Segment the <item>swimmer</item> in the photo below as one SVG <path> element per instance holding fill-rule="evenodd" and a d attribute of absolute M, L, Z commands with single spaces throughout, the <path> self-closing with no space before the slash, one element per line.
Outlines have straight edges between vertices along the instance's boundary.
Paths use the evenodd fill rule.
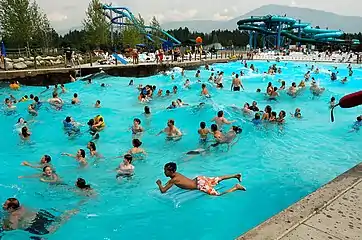
<path fill-rule="evenodd" d="M 81 125 L 73 120 L 75 119 L 73 119 L 69 116 L 67 116 L 63 121 L 63 125 L 64 129 L 68 135 L 80 132 L 80 131 L 79 127 Z"/>
<path fill-rule="evenodd" d="M 30 96 L 30 100 L 34 100 L 34 95 L 32 94 L 30 94 L 29 98 Z"/>
<path fill-rule="evenodd" d="M 42 174 L 38 174 L 29 176 L 19 176 L 19 179 L 30 178 L 39 178 L 41 182 L 52 183 L 56 183 L 61 182 L 61 181 L 57 174 L 55 173 L 51 167 L 52 166 L 44 166 L 44 167 L 42 170 L 43 173 Z"/>
<path fill-rule="evenodd" d="M 301 111 L 301 109 L 300 108 L 296 108 L 295 112 L 293 113 L 295 114 L 291 113 L 290 114 L 291 116 L 295 118 L 302 118 Z"/>
<path fill-rule="evenodd" d="M 167 123 L 167 127 L 163 130 L 159 132 L 156 136 L 160 135 L 160 134 L 164 133 L 166 134 L 168 139 L 175 139 L 182 137 L 182 132 L 176 127 L 175 126 L 175 121 L 171 119 L 169 119 Z"/>
<path fill-rule="evenodd" d="M 105 128 L 105 124 L 104 119 L 101 115 L 97 115 L 94 119 L 94 124 L 92 126 L 92 130 L 95 131 L 100 131 L 104 129 Z"/>
<path fill-rule="evenodd" d="M 205 84 L 202 84 L 201 96 L 205 96 L 205 97 L 209 98 L 212 96 L 210 96 Z"/>
<path fill-rule="evenodd" d="M 198 131 L 198 133 L 200 137 L 200 142 L 202 143 L 206 143 L 208 135 L 209 134 L 211 134 L 211 131 L 207 128 L 206 127 L 206 123 L 204 122 L 200 122 L 200 127 Z"/>
<path fill-rule="evenodd" d="M 132 159 L 133 161 L 132 155 L 128 154 L 126 154 L 125 156 L 124 154 L 124 159 L 123 161 L 116 170 L 117 170 L 117 173 L 116 178 L 123 177 L 129 177 L 133 175 L 134 174 L 134 170 L 135 168 L 132 164 Z"/>
<path fill-rule="evenodd" d="M 193 179 L 188 178 L 177 172 L 176 173 L 177 167 L 176 163 L 170 162 L 164 165 L 164 172 L 165 176 L 171 178 L 163 187 L 161 180 L 157 180 L 156 183 L 161 193 L 165 193 L 174 185 L 181 189 L 188 190 L 198 190 L 210 195 L 215 196 L 219 196 L 239 190 L 245 191 L 246 189 L 242 185 L 238 184 L 226 191 L 222 193 L 218 193 L 214 188 L 216 185 L 222 181 L 234 178 L 241 182 L 241 174 L 237 174 L 218 177 L 211 178 L 202 176 L 197 177 Z"/>
<path fill-rule="evenodd" d="M 58 85 L 56 83 L 54 86 L 53 93 L 58 93 Z"/>
<path fill-rule="evenodd" d="M 176 94 L 177 94 L 178 88 L 177 86 L 173 86 L 173 93 Z"/>
<path fill-rule="evenodd" d="M 303 80 L 301 80 L 300 84 L 299 82 L 298 88 L 305 88 L 306 86 L 305 81 Z"/>
<path fill-rule="evenodd" d="M 319 87 L 315 80 L 313 80 L 311 84 L 310 90 L 314 96 L 319 96 L 324 92 L 325 88 L 323 88 Z"/>
<path fill-rule="evenodd" d="M 214 80 L 214 73 L 211 73 L 210 77 L 209 77 L 208 81 L 213 82 Z"/>
<path fill-rule="evenodd" d="M 163 94 L 163 90 L 161 89 L 159 89 L 157 95 L 159 97 L 161 97 Z"/>
<path fill-rule="evenodd" d="M 261 89 L 258 88 L 256 91 L 257 93 L 261 93 Z"/>
<path fill-rule="evenodd" d="M 212 119 L 211 118 L 211 122 L 215 122 L 219 129 L 222 129 L 223 125 L 225 124 L 229 125 L 233 123 L 234 121 L 235 123 L 235 120 L 231 121 L 229 121 L 224 117 L 224 113 L 223 111 L 219 111 L 217 114 L 217 116 Z"/>
<path fill-rule="evenodd" d="M 60 108 L 63 104 L 63 100 L 60 98 L 59 98 L 57 93 L 55 92 L 53 92 L 52 97 L 53 98 L 48 99 L 48 102 L 52 105 L 58 108 Z"/>
<path fill-rule="evenodd" d="M 250 106 L 249 103 L 245 103 L 242 110 L 244 114 L 253 114 L 251 113 L 254 111 L 250 110 Z"/>
<path fill-rule="evenodd" d="M 103 158 L 102 157 L 98 152 L 97 152 L 95 143 L 91 141 L 89 143 L 88 141 L 87 148 L 89 151 L 91 157 Z"/>
<path fill-rule="evenodd" d="M 343 84 L 347 83 L 348 81 L 347 77 L 346 77 L 342 79 L 341 82 Z"/>
<path fill-rule="evenodd" d="M 197 71 L 195 75 L 196 78 L 200 78 L 200 70 L 197 70 Z"/>
<path fill-rule="evenodd" d="M 3 209 L 6 213 L 4 218 L 2 219 L 0 223 L 2 227 L 0 231 L 4 230 L 5 231 L 21 230 L 26 231 L 32 234 L 38 235 L 43 235 L 52 234 L 62 226 L 70 217 L 78 212 L 78 210 L 67 211 L 58 217 L 56 217 L 50 213 L 44 210 L 39 210 L 35 212 L 24 207 L 20 203 L 17 198 L 8 198 L 3 205 Z M 37 237 L 30 237 L 33 239 L 41 239 L 43 238 Z"/>
<path fill-rule="evenodd" d="M 269 119 L 269 122 L 273 123 L 277 121 L 277 114 L 274 110 L 272 113 L 271 111 L 271 115 Z"/>
<path fill-rule="evenodd" d="M 214 131 L 216 127 L 212 126 L 212 131 L 214 132 L 214 135 L 216 142 L 217 143 L 210 145 L 213 147 L 215 147 L 221 144 L 228 144 L 228 149 L 230 146 L 230 145 L 234 140 L 237 136 L 237 135 L 242 133 L 242 129 L 240 127 L 236 126 L 232 126 L 230 130 L 224 135 L 220 132 L 219 132 L 217 137 L 216 138 L 215 136 L 215 132 Z M 237 141 L 232 144 L 233 146 Z"/>
<path fill-rule="evenodd" d="M 80 165 L 85 166 L 88 164 L 85 157 L 85 151 L 83 149 L 79 149 L 76 154 L 77 155 L 73 155 L 68 153 L 62 153 L 62 156 L 66 156 L 71 157 L 77 160 L 77 161 Z"/>
<path fill-rule="evenodd" d="M 284 124 L 285 122 L 285 118 L 286 114 L 285 111 L 281 110 L 283 111 L 280 111 L 279 116 L 278 114 L 277 122 L 280 124 Z"/>
<path fill-rule="evenodd" d="M 71 103 L 74 104 L 79 104 L 80 102 L 79 97 L 78 99 L 78 94 L 76 93 L 74 93 Z"/>
<path fill-rule="evenodd" d="M 41 103 L 38 96 L 35 96 L 34 99 L 35 109 L 38 110 L 39 110 L 42 105 L 42 101 Z"/>
<path fill-rule="evenodd" d="M 278 99 L 276 98 L 280 96 L 279 95 L 278 91 L 277 93 L 278 89 L 277 87 L 274 87 L 272 92 L 271 93 L 270 98 L 269 96 L 269 100 L 273 100 L 275 101 Z"/>
<path fill-rule="evenodd" d="M 131 79 L 128 85 L 129 86 L 133 86 L 134 85 L 134 81 L 135 80 Z"/>
<path fill-rule="evenodd" d="M 174 101 L 172 101 L 170 106 L 169 106 L 165 109 L 173 109 L 177 108 L 177 103 Z"/>
<path fill-rule="evenodd" d="M 168 90 L 166 90 L 166 95 L 164 96 L 170 96 L 170 91 Z"/>
<path fill-rule="evenodd" d="M 24 118 L 20 117 L 15 125 L 15 128 L 21 130 L 22 127 L 27 126 L 27 121 L 24 120 Z"/>
<path fill-rule="evenodd" d="M 143 144 L 142 143 L 139 139 L 133 139 L 132 142 L 133 147 L 127 152 L 127 153 L 132 155 L 135 160 L 139 159 L 143 159 L 143 156 L 141 155 L 146 155 L 146 151 L 143 148 L 139 147 Z"/>
<path fill-rule="evenodd" d="M 187 78 L 184 84 L 184 87 L 190 89 L 191 88 L 190 84 L 190 80 L 188 79 Z"/>
<path fill-rule="evenodd" d="M 179 107 L 185 106 L 189 106 L 189 104 L 185 103 L 180 99 L 178 99 L 177 98 L 176 103 Z"/>
<path fill-rule="evenodd" d="M 144 113 L 146 117 L 149 117 L 151 115 L 150 108 L 147 106 L 145 106 L 144 109 Z"/>
<path fill-rule="evenodd" d="M 296 97 L 297 93 L 297 86 L 295 82 L 293 82 L 291 87 L 288 89 L 288 93 L 287 94 L 293 97 Z"/>
<path fill-rule="evenodd" d="M 223 88 L 223 77 L 224 73 L 225 72 L 221 71 L 215 81 L 216 87 L 219 88 Z"/>
<path fill-rule="evenodd" d="M 52 159 L 50 155 L 43 155 L 41 159 L 40 160 L 39 165 L 35 165 L 31 164 L 27 161 L 23 161 L 21 164 L 22 166 L 26 166 L 32 168 L 38 169 L 42 169 L 47 166 L 48 166 L 52 167 L 53 171 L 54 169 L 51 163 L 51 159 Z"/>
<path fill-rule="evenodd" d="M 64 84 L 61 84 L 61 88 L 62 92 L 60 93 L 64 93 L 62 94 L 66 93 L 66 90 Z"/>
<path fill-rule="evenodd" d="M 259 112 L 259 107 L 258 109 L 257 102 L 255 101 L 253 101 L 251 107 L 250 105 L 249 109 L 254 112 Z"/>
<path fill-rule="evenodd" d="M 362 125 L 362 115 L 361 115 L 359 116 L 358 116 L 355 123 L 353 124 L 352 129 L 352 130 L 349 131 L 351 132 L 355 132 L 356 130 L 356 132 L 360 130 L 360 128 Z"/>
<path fill-rule="evenodd" d="M 20 131 L 19 135 L 22 140 L 29 140 L 31 135 L 31 131 L 30 133 L 28 128 L 26 127 L 28 126 L 23 126 L 25 127 L 22 127 L 21 132 Z"/>
<path fill-rule="evenodd" d="M 240 79 L 239 80 L 239 76 L 240 75 L 236 74 L 234 79 L 232 81 L 231 90 L 234 91 L 240 91 L 240 87 L 241 88 L 244 90 L 245 90 L 243 85 Z"/>
<path fill-rule="evenodd" d="M 101 107 L 101 103 L 100 100 L 97 100 L 94 106 L 96 108 L 100 108 Z"/>
<path fill-rule="evenodd" d="M 310 71 L 308 71 L 304 76 L 306 82 L 309 81 L 310 77 Z"/>
<path fill-rule="evenodd" d="M 6 98 L 5 101 L 5 105 L 6 105 L 8 109 L 14 109 L 17 107 L 13 105 L 12 101 L 8 98 Z"/>
<path fill-rule="evenodd" d="M 273 91 L 274 88 L 273 87 L 271 82 L 269 82 L 266 90 L 267 95 L 269 95 L 270 96 Z"/>
<path fill-rule="evenodd" d="M 329 107 L 330 109 L 334 108 L 335 104 L 336 106 L 335 101 L 336 101 L 335 97 L 332 97 L 329 103 Z"/>
<path fill-rule="evenodd" d="M 262 118 L 262 120 L 269 121 L 269 120 L 271 116 L 272 109 L 271 106 L 267 105 L 265 108 Z"/>
<path fill-rule="evenodd" d="M 132 135 L 138 135 L 144 132 L 144 130 L 141 125 L 141 120 L 137 118 L 136 117 L 133 121 L 133 126 L 129 129 L 132 131 Z"/>
<path fill-rule="evenodd" d="M 256 126 L 261 124 L 262 123 L 260 113 L 255 113 L 255 115 L 251 122 L 255 125 L 256 125 Z"/>
<path fill-rule="evenodd" d="M 280 90 L 285 90 L 286 86 L 286 82 L 285 81 L 281 81 L 281 85 L 279 89 Z"/>
<path fill-rule="evenodd" d="M 38 114 L 35 108 L 35 104 L 33 103 L 29 105 L 28 108 L 28 113 L 34 116 L 37 116 Z"/>

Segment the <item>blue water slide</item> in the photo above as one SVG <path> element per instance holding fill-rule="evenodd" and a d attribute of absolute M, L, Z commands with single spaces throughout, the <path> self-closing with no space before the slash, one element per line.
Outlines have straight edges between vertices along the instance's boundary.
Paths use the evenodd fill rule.
<path fill-rule="evenodd" d="M 297 20 L 293 18 L 288 17 L 276 16 L 272 16 L 270 20 L 274 22 L 280 22 L 284 23 L 293 24 L 297 22 Z"/>
<path fill-rule="evenodd" d="M 163 34 L 165 35 L 177 44 L 181 44 L 181 42 L 165 31 L 164 30 L 149 26 L 145 26 L 140 22 L 138 18 L 136 18 L 128 8 L 124 7 L 116 7 L 107 5 L 103 5 L 102 8 L 105 10 L 110 10 L 118 14 L 119 14 L 119 16 L 112 18 L 108 15 L 105 15 L 110 19 L 112 23 L 117 24 L 122 24 L 116 21 L 116 20 L 120 18 L 124 17 L 130 20 L 132 24 L 127 24 L 123 23 L 123 25 L 133 25 L 138 28 L 138 29 L 142 34 L 146 35 L 146 38 L 153 42 L 154 42 L 152 34 L 148 33 L 146 29 L 150 29 L 159 31 Z M 163 42 L 167 42 L 168 41 L 158 36 L 155 36 Z"/>
<path fill-rule="evenodd" d="M 312 34 L 320 34 L 325 33 L 340 32 L 340 30 L 335 30 L 323 29 L 313 28 L 310 26 L 306 27 L 303 30 L 304 32 Z"/>
<path fill-rule="evenodd" d="M 308 23 L 296 23 L 292 25 L 291 28 L 304 28 L 310 26 L 310 24 Z"/>
<path fill-rule="evenodd" d="M 117 54 L 113 54 L 112 56 L 118 61 L 122 63 L 123 64 L 127 64 L 128 63 L 125 59 L 121 57 Z"/>
<path fill-rule="evenodd" d="M 324 39 L 333 38 L 337 38 L 343 35 L 344 33 L 341 31 L 336 31 L 338 32 L 323 33 L 314 35 L 313 37 L 316 39 Z"/>

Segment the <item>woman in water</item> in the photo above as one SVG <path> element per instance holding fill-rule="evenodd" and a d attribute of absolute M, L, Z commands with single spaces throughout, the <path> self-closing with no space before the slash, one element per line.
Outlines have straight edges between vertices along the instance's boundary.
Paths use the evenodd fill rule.
<path fill-rule="evenodd" d="M 143 148 L 139 147 L 143 144 L 142 143 L 139 139 L 133 139 L 132 142 L 133 147 L 128 151 L 128 154 L 131 154 L 134 159 L 135 160 L 139 160 L 143 159 L 146 154 L 146 152 Z"/>
<path fill-rule="evenodd" d="M 273 87 L 271 82 L 269 82 L 267 87 L 266 92 L 269 96 L 272 94 L 274 88 Z"/>
<path fill-rule="evenodd" d="M 138 136 L 142 133 L 144 132 L 144 130 L 141 125 L 141 120 L 137 118 L 136 117 L 133 121 L 133 126 L 130 128 L 132 132 L 133 137 L 137 137 Z"/>
<path fill-rule="evenodd" d="M 286 82 L 284 80 L 283 82 L 282 80 L 281 85 L 279 89 L 280 90 L 285 90 L 286 86 Z"/>
<path fill-rule="evenodd" d="M 249 115 L 253 113 L 253 112 L 254 111 L 250 110 L 250 106 L 249 103 L 245 103 L 242 110 L 244 114 L 248 114 Z"/>
<path fill-rule="evenodd" d="M 265 108 L 263 116 L 262 115 L 262 120 L 268 121 L 270 119 L 272 110 L 271 106 L 267 105 Z"/>
<path fill-rule="evenodd" d="M 91 141 L 92 142 L 88 142 L 87 147 L 88 151 L 89 149 L 90 155 L 92 157 L 102 158 L 102 156 L 97 152 L 95 143 Z"/>
<path fill-rule="evenodd" d="M 25 127 L 22 127 L 21 132 L 19 134 L 22 140 L 29 140 L 31 135 L 31 132 L 29 132 L 29 128 L 28 130 L 27 126 L 23 126 Z"/>

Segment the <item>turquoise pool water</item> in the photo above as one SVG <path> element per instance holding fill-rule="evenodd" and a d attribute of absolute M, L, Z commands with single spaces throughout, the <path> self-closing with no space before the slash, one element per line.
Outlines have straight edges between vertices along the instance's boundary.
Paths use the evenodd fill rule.
<path fill-rule="evenodd" d="M 0 146 L 2 163 L 0 170 L 0 200 L 15 196 L 27 207 L 63 211 L 75 208 L 84 199 L 79 212 L 47 239 L 233 239 L 300 199 L 359 162 L 361 158 L 360 132 L 348 133 L 357 115 L 361 114 L 361 107 L 350 109 L 337 108 L 335 112 L 336 122 L 331 124 L 328 102 L 332 95 L 338 98 L 362 88 L 362 69 L 355 67 L 353 76 L 347 84 L 329 81 L 328 70 L 333 70 L 333 64 L 314 64 L 321 69 L 321 74 L 312 74 L 326 90 L 321 97 L 313 98 L 308 89 L 295 99 L 282 92 L 278 102 L 268 102 L 262 93 L 255 93 L 258 87 L 264 92 L 269 81 L 279 87 L 278 79 L 284 79 L 289 87 L 294 80 L 298 84 L 307 70 L 305 63 L 277 63 L 283 73 L 264 79 L 263 74 L 252 73 L 238 62 L 212 65 L 215 71 L 224 71 L 224 90 L 219 90 L 208 86 L 212 99 L 206 100 L 199 97 L 201 83 L 196 82 L 195 71 L 185 71 L 185 78 L 176 71 L 175 80 L 163 75 L 135 79 L 135 86 L 128 86 L 129 78 L 107 77 L 95 78 L 90 85 L 80 81 L 66 85 L 67 93 L 59 95 L 67 104 L 59 112 L 44 104 L 36 117 L 32 117 L 26 112 L 29 102 L 17 104 L 17 111 L 11 115 L 5 113 L 0 115 L 2 142 Z M 163 174 L 163 165 L 170 161 L 178 162 L 178 171 L 191 178 L 199 175 L 214 176 L 242 172 L 244 184 L 247 188 L 247 192 L 237 192 L 218 198 L 196 193 L 180 193 L 182 201 L 173 201 L 157 194 L 156 180 L 160 178 L 164 184 L 167 180 Z M 199 147 L 197 130 L 201 121 L 206 121 L 209 127 L 210 121 L 220 109 L 225 111 L 226 117 L 237 122 L 244 129 L 240 139 L 229 151 L 222 147 L 206 155 L 188 159 L 184 153 Z M 91 139 L 86 126 L 80 128 L 83 134 L 71 139 L 64 133 L 62 121 L 66 116 L 72 116 L 75 120 L 84 124 L 98 113 L 104 116 L 107 126 L 96 143 L 98 151 L 106 158 L 96 162 L 87 155 L 90 166 L 81 169 L 74 159 L 62 156 L 62 152 L 75 153 L 80 148 L 86 149 L 87 142 Z M 147 159 L 134 162 L 135 174 L 132 179 L 116 181 L 114 170 L 122 159 L 112 159 L 130 150 L 132 136 L 129 129 L 135 116 L 140 118 L 146 131 L 142 138 L 143 146 L 148 153 Z M 255 128 L 244 115 L 233 109 L 233 105 L 240 107 L 255 100 L 262 110 L 268 103 L 276 111 L 284 110 L 288 113 L 285 126 L 267 125 L 261 128 Z M 70 187 L 54 186 L 40 183 L 38 179 L 17 179 L 22 175 L 32 175 L 37 171 L 19 165 L 24 159 L 36 164 L 44 153 L 51 155 L 58 174 Z M 152 114 L 148 119 L 142 113 L 145 105 L 137 101 L 137 84 L 155 84 L 158 89 L 169 90 L 175 85 L 179 88 L 179 94 L 160 98 L 156 97 L 149 104 Z M 175 142 L 166 141 L 164 136 L 154 136 L 165 126 L 168 119 L 174 119 L 177 125 L 184 133 L 182 140 Z M 88 199 L 69 190 L 79 176 L 85 178 L 97 192 L 97 197 Z M 29 124 L 32 135 L 30 141 L 23 144 L 13 126 L 19 117 L 36 121 Z M 20 91 L 15 92 L 4 86 L 0 91 L 3 100 L 11 94 L 18 99 L 25 94 L 39 95 L 45 88 L 23 86 Z M 230 92 L 231 72 L 245 71 L 246 76 L 242 78 L 246 90 L 242 92 Z M 207 103 L 203 108 L 189 107 L 166 110 L 170 103 L 178 98 L 194 107 L 201 102 Z M 27 233 L 20 231 L 7 232 L 2 239 L 28 239 Z M 266 71 L 271 63 L 256 61 L 252 62 L 260 72 Z M 298 107 L 302 109 L 303 120 L 293 119 L 288 115 Z M 201 82 L 207 83 L 210 72 L 201 67 Z M 338 65 L 339 78 L 348 74 L 347 65 Z M 76 91 L 82 103 L 75 106 L 70 104 L 72 96 Z M 181 87 L 187 77 L 193 82 L 190 90 Z M 43 102 L 50 97 L 52 89 L 39 96 Z M 92 107 L 97 99 L 101 100 L 102 107 L 98 109 Z M 232 187 L 237 182 L 230 180 L 224 183 L 225 187 Z M 109 84 L 106 88 L 99 87 L 101 83 Z"/>

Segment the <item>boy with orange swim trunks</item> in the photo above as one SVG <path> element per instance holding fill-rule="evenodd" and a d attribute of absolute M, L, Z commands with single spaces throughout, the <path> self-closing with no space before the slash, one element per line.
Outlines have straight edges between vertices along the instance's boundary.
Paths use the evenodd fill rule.
<path fill-rule="evenodd" d="M 161 180 L 157 180 L 156 183 L 158 186 L 161 193 L 165 193 L 174 185 L 182 189 L 189 190 L 199 190 L 213 196 L 220 196 L 237 190 L 241 190 L 246 191 L 245 187 L 239 184 L 236 185 L 230 189 L 222 193 L 218 193 L 214 188 L 218 183 L 224 180 L 235 178 L 241 183 L 241 174 L 228 175 L 219 177 L 215 177 L 211 178 L 202 176 L 197 177 L 193 180 L 186 177 L 176 171 L 177 167 L 176 163 L 170 162 L 164 165 L 164 172 L 165 176 L 171 178 L 166 184 L 165 186 L 162 186 Z"/>

